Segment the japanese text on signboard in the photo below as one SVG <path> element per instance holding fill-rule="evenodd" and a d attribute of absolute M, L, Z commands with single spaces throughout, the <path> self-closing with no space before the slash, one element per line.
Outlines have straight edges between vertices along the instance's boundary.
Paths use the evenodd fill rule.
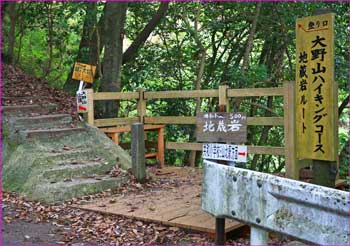
<path fill-rule="evenodd" d="M 335 126 L 334 113 L 334 109 L 336 97 L 336 86 L 334 80 L 333 41 L 333 24 L 334 14 L 326 14 L 298 19 L 296 29 L 297 42 L 296 81 L 296 104 L 297 156 L 301 159 L 335 160 L 335 153 L 334 149 L 335 143 L 334 130 Z"/>
<path fill-rule="evenodd" d="M 87 64 L 76 62 L 74 68 L 72 76 L 72 79 L 78 80 L 90 83 L 92 83 L 95 75 L 96 70 L 96 66 L 94 66 Z"/>
<path fill-rule="evenodd" d="M 214 112 L 209 113 L 199 113 L 197 116 L 197 141 L 218 142 L 245 142 L 247 130 L 246 117 L 244 113 L 230 113 Z"/>
<path fill-rule="evenodd" d="M 204 143 L 202 148 L 203 152 L 203 158 L 205 159 L 226 160 L 228 161 L 243 162 L 243 163 L 247 162 L 247 146 L 241 145 L 218 144 L 216 143 Z"/>

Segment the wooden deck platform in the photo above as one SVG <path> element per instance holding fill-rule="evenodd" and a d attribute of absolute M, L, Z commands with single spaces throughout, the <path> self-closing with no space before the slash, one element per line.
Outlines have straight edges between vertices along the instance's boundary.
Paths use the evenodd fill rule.
<path fill-rule="evenodd" d="M 201 191 L 202 175 L 201 170 L 188 167 L 164 167 L 166 168 L 153 170 L 152 175 L 163 180 L 168 180 L 172 185 L 165 188 L 153 188 L 150 192 L 138 194 L 119 195 L 100 200 L 96 200 L 84 205 L 78 205 L 79 208 L 105 213 L 109 213 L 134 218 L 145 221 L 156 222 L 168 225 L 211 233 L 215 233 L 215 218 L 201 210 Z M 226 219 L 226 233 L 242 226 L 239 222 Z"/>

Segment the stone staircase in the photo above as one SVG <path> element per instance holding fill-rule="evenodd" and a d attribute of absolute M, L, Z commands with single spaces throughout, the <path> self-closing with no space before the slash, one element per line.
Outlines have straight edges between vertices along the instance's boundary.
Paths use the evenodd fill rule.
<path fill-rule="evenodd" d="M 57 113 L 57 105 L 53 104 L 44 105 L 34 104 L 18 106 L 2 106 L 3 120 L 3 188 L 7 191 L 15 191 L 23 194 L 30 199 L 52 202 L 60 201 L 93 193 L 120 186 L 130 178 L 127 171 L 131 166 L 130 156 L 123 149 L 116 145 L 112 141 L 96 128 L 83 123 L 74 123 L 70 114 Z M 119 167 L 118 175 L 111 176 L 110 172 L 115 166 Z"/>

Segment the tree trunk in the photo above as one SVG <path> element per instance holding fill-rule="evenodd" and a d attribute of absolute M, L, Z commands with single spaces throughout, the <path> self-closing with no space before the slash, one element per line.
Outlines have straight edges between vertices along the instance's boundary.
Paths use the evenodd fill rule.
<path fill-rule="evenodd" d="M 9 41 L 8 52 L 8 62 L 13 66 L 15 66 L 14 50 L 15 44 L 15 30 L 17 13 L 16 10 L 16 2 L 10 2 L 9 5 L 9 10 L 10 24 L 10 28 L 8 40 Z"/>
<path fill-rule="evenodd" d="M 86 4 L 85 2 L 86 12 L 81 39 L 77 56 L 75 60 L 77 62 L 89 63 L 89 54 L 91 42 L 91 34 L 94 29 L 94 27 L 96 24 L 96 2 L 87 2 Z M 67 78 L 66 82 L 64 86 L 64 90 L 68 92 L 73 95 L 74 95 L 78 88 L 79 82 L 80 81 L 73 80 L 72 77 L 74 66 L 74 64 L 73 64 L 70 72 Z M 90 65 L 94 65 L 96 64 L 92 64 Z"/>
<path fill-rule="evenodd" d="M 260 1 L 257 5 L 256 10 L 252 24 L 248 38 L 248 39 L 243 59 L 243 62 L 241 70 L 242 70 L 242 80 L 240 80 L 238 84 L 238 88 L 242 88 L 244 86 L 246 70 L 247 70 L 249 62 L 249 57 L 252 50 L 253 43 L 256 31 L 257 23 L 259 15 L 260 15 L 260 11 L 262 4 Z M 234 106 L 234 110 L 238 112 L 239 108 L 242 98 L 237 98 L 235 101 Z"/>
<path fill-rule="evenodd" d="M 47 39 L 49 50 L 49 59 L 44 69 L 42 78 L 44 78 L 50 74 L 52 65 L 53 57 L 53 31 L 54 33 L 53 26 L 53 17 L 54 19 L 52 12 L 52 5 L 51 3 L 47 3 L 46 5 L 47 17 L 48 29 L 47 27 L 48 35 L 47 34 L 48 41 Z"/>
<path fill-rule="evenodd" d="M 160 6 L 156 13 L 154 14 L 152 18 L 144 28 L 133 42 L 124 53 L 123 56 L 123 64 L 124 64 L 132 60 L 136 54 L 138 50 L 144 43 L 146 41 L 150 34 L 160 22 L 166 13 L 169 5 L 169 2 L 161 2 Z"/>
<path fill-rule="evenodd" d="M 343 112 L 343 111 L 347 106 L 348 104 L 349 106 L 350 99 L 348 94 L 347 96 L 342 102 L 338 109 L 338 117 L 340 117 Z"/>
<path fill-rule="evenodd" d="M 198 90 L 202 89 L 201 88 L 201 83 L 204 72 L 205 65 L 206 59 L 206 50 L 199 36 L 198 27 L 198 17 L 200 13 L 200 8 L 198 8 L 197 11 L 194 22 L 194 28 L 192 28 L 187 18 L 183 16 L 182 17 L 183 20 L 189 31 L 192 35 L 196 43 L 199 48 L 200 57 L 195 85 L 195 89 Z M 196 162 L 196 151 L 191 151 L 189 156 L 189 160 L 190 166 L 194 167 Z M 196 116 L 200 111 L 201 105 L 201 98 L 197 98 L 196 103 L 195 112 Z M 194 131 L 190 136 L 190 140 L 194 140 L 196 137 L 196 127 Z"/>
<path fill-rule="evenodd" d="M 94 29 L 91 40 L 90 44 L 89 57 L 89 64 L 96 65 L 97 67 L 97 78 L 101 78 L 102 76 L 102 67 L 100 55 L 104 46 L 104 16 L 105 8 L 103 12 L 103 13 Z"/>
<path fill-rule="evenodd" d="M 103 68 L 102 87 L 102 91 L 107 92 L 115 92 L 120 91 L 121 87 L 121 70 L 122 62 L 123 40 L 124 26 L 126 18 L 127 3 L 123 2 L 106 2 L 105 21 L 105 44 L 104 59 Z M 103 116 L 108 118 L 117 116 L 117 104 L 113 101 L 106 101 L 102 110 L 103 112 Z"/>

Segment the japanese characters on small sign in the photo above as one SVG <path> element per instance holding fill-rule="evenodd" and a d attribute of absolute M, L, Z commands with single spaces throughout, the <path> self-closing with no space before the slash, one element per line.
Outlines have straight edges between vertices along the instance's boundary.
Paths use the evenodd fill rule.
<path fill-rule="evenodd" d="M 88 100 L 87 99 L 87 94 L 85 90 L 82 90 L 78 91 L 76 95 L 77 95 L 77 109 L 78 113 L 86 113 L 87 111 Z"/>
<path fill-rule="evenodd" d="M 227 142 L 242 143 L 247 141 L 247 126 L 246 117 L 245 113 L 238 112 L 236 113 L 211 112 L 209 113 L 197 113 L 197 141 L 208 142 Z"/>
<path fill-rule="evenodd" d="M 206 159 L 224 160 L 228 161 L 241 162 L 246 163 L 247 161 L 247 146 L 239 145 L 220 144 L 216 143 L 204 143 L 202 148 L 203 154 L 203 158 Z"/>
<path fill-rule="evenodd" d="M 93 81 L 95 74 L 96 70 L 96 66 L 94 66 L 87 64 L 76 62 L 74 66 L 73 75 L 72 74 L 72 79 L 83 81 L 89 83 L 93 83 Z"/>
<path fill-rule="evenodd" d="M 297 155 L 299 159 L 313 159 L 333 161 L 336 160 L 336 120 L 337 116 L 336 114 L 337 86 L 334 80 L 334 57 L 333 52 L 334 26 L 334 13 L 319 15 L 297 19 L 296 26 L 296 95 L 296 109 Z"/>

